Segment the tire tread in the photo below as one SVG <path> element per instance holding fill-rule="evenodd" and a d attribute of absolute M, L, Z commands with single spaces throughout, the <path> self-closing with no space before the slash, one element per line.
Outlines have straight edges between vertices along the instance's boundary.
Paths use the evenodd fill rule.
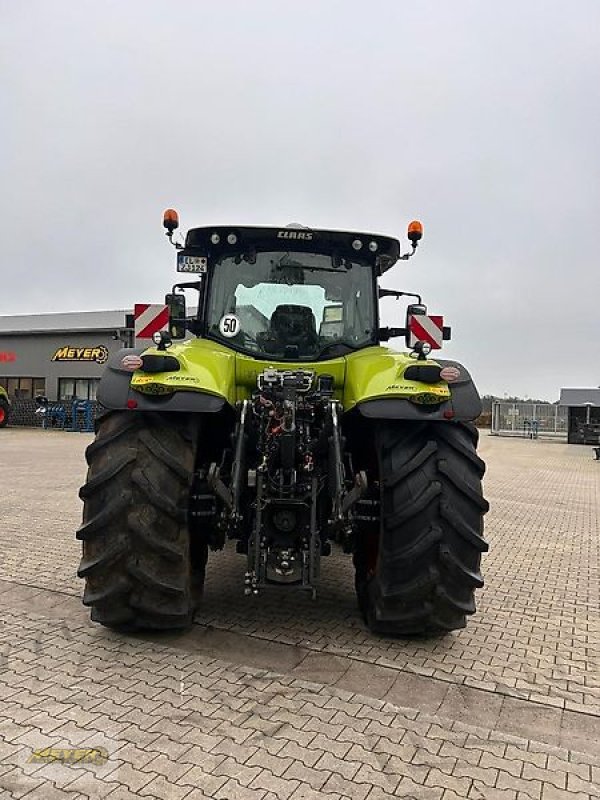
<path fill-rule="evenodd" d="M 375 632 L 394 635 L 434 634 L 464 628 L 467 616 L 475 612 L 474 589 L 484 586 L 480 571 L 481 554 L 489 548 L 483 536 L 483 517 L 489 506 L 482 493 L 481 482 L 486 466 L 476 452 L 478 432 L 475 426 L 462 423 L 431 423 L 381 422 L 377 427 L 375 439 L 379 460 L 381 518 L 377 561 L 369 573 L 366 566 L 366 544 L 358 544 L 355 556 L 357 593 L 361 609 L 369 627 Z"/>
<path fill-rule="evenodd" d="M 84 605 L 91 606 L 92 620 L 108 626 L 129 629 L 185 628 L 191 623 L 194 610 L 190 556 L 190 538 L 187 517 L 187 506 L 195 462 L 196 423 L 186 418 L 172 419 L 168 415 L 112 412 L 99 419 L 96 440 L 87 448 L 86 455 L 89 467 L 87 481 L 79 492 L 84 504 L 83 522 L 76 535 L 82 542 L 83 551 L 78 573 L 86 582 L 83 598 Z"/>

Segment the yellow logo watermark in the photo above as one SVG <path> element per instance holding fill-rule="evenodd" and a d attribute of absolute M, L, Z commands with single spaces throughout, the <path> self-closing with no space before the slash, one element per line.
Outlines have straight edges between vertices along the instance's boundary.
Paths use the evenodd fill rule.
<path fill-rule="evenodd" d="M 28 760 L 28 763 L 51 763 L 74 764 L 90 764 L 101 766 L 105 764 L 108 759 L 108 751 L 104 748 L 55 748 L 49 747 L 36 750 L 34 750 Z"/>

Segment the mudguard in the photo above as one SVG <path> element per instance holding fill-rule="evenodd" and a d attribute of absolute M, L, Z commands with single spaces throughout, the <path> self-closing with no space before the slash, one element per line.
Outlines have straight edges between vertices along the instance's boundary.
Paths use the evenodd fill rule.
<path fill-rule="evenodd" d="M 213 413 L 220 411 L 226 403 L 225 397 L 197 390 L 189 391 L 175 391 L 169 394 L 148 394 L 132 389 L 132 371 L 123 369 L 121 363 L 124 357 L 130 355 L 140 355 L 147 352 L 157 352 L 151 348 L 123 348 L 111 354 L 100 382 L 97 395 L 98 402 L 106 409 L 114 410 L 131 408 L 127 401 L 136 402 L 135 411 L 201 412 Z M 141 376 L 143 380 L 154 376 Z"/>
<path fill-rule="evenodd" d="M 398 353 L 387 348 L 377 348 L 378 352 L 368 348 L 348 357 L 348 370 L 345 391 L 344 407 L 347 411 L 355 407 L 364 417 L 385 419 L 428 420 L 447 420 L 472 421 L 482 413 L 482 404 L 477 390 L 467 369 L 456 361 L 431 358 L 426 363 L 455 367 L 460 370 L 460 379 L 448 385 L 444 380 L 434 384 L 406 380 L 403 375 L 407 367 L 415 365 L 415 360 L 405 353 Z M 417 402 L 419 394 L 438 395 L 440 402 L 433 405 L 424 405 Z"/>

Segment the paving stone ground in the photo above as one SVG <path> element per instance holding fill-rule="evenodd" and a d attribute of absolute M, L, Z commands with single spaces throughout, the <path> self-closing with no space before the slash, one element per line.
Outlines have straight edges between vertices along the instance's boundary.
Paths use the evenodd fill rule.
<path fill-rule="evenodd" d="M 79 600 L 82 587 L 75 574 L 80 551 L 73 534 L 81 513 L 76 491 L 84 476 L 83 452 L 88 435 L 7 429 L 0 432 L 0 798 L 211 798 L 261 800 L 276 798 L 414 798 L 502 800 L 600 797 L 600 540 L 597 515 L 600 468 L 587 447 L 482 436 L 481 453 L 489 463 L 485 490 L 492 507 L 485 532 L 491 547 L 484 563 L 486 586 L 479 594 L 478 612 L 465 630 L 434 640 L 390 640 L 370 635 L 356 612 L 350 559 L 338 552 L 323 563 L 323 586 L 318 600 L 278 593 L 247 599 L 242 593 L 243 559 L 232 552 L 211 554 L 205 602 L 192 631 L 179 635 L 123 637 L 91 624 Z M 32 751 L 41 748 L 106 748 L 107 763 L 31 762 Z"/>

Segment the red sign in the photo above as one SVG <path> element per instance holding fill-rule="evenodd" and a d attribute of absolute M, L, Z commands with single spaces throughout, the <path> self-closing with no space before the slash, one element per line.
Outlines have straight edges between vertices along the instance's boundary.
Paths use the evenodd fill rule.
<path fill-rule="evenodd" d="M 17 361 L 16 353 L 4 351 L 0 351 L 0 363 L 8 363 Z"/>
<path fill-rule="evenodd" d="M 134 309 L 134 327 L 135 339 L 151 339 L 154 333 L 168 329 L 169 319 L 169 309 L 167 305 L 161 304 L 135 304 Z"/>
<path fill-rule="evenodd" d="M 425 342 L 431 345 L 432 349 L 441 349 L 443 341 L 443 316 L 436 316 L 420 314 L 410 315 L 409 322 L 409 328 L 411 336 L 410 343 L 411 348 L 418 341 Z"/>

